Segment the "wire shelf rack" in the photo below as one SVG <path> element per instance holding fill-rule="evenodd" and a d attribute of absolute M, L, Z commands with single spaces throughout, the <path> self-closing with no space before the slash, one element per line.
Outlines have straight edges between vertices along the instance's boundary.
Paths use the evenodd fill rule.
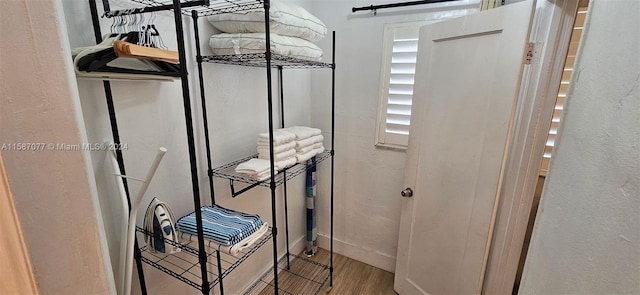
<path fill-rule="evenodd" d="M 290 267 L 287 268 L 286 254 L 278 262 L 278 277 L 279 285 L 278 290 L 279 294 L 296 295 L 318 295 L 327 282 L 330 274 L 328 265 L 323 264 L 298 255 L 290 254 Z M 244 295 L 263 295 L 274 294 L 273 275 L 273 269 L 271 269 L 266 273 L 257 281 L 247 289 Z"/>
<path fill-rule="evenodd" d="M 198 248 L 197 241 L 188 241 L 184 243 L 175 243 L 169 240 L 164 241 L 180 248 L 181 252 L 169 255 L 161 253 L 154 253 L 150 251 L 146 245 L 141 247 L 141 260 L 157 269 L 158 269 L 201 291 L 202 280 L 198 258 Z M 224 278 L 228 275 L 262 246 L 272 238 L 271 229 L 266 233 L 248 249 L 244 249 L 241 254 L 237 257 L 220 252 L 220 264 L 223 272 L 218 277 L 218 269 L 216 253 L 215 249 L 207 248 L 207 270 L 210 289 L 218 284 L 220 280 Z M 144 229 L 137 227 L 137 231 L 143 235 L 147 234 Z"/>
<path fill-rule="evenodd" d="M 255 67 L 266 67 L 266 55 L 263 53 L 258 53 L 254 54 L 221 55 L 202 56 L 203 62 L 226 64 L 235 65 Z M 288 69 L 302 69 L 325 68 L 330 68 L 334 67 L 331 63 L 327 63 L 290 57 L 278 54 L 272 54 L 271 63 L 271 67 L 274 68 L 280 67 Z"/>
<path fill-rule="evenodd" d="M 191 11 L 195 11 L 200 16 L 207 16 L 219 14 L 230 13 L 241 11 L 252 10 L 263 8 L 263 0 L 189 0 L 185 1 L 181 1 L 182 10 L 182 14 L 187 15 L 191 15 Z M 144 12 L 173 10 L 173 1 L 169 0 L 131 0 L 135 3 L 140 4 L 136 7 L 120 10 L 110 11 L 105 14 L 106 16 L 110 17 L 118 15 L 130 15 Z"/>
<path fill-rule="evenodd" d="M 212 175 L 217 177 L 259 186 L 270 187 L 270 183 L 269 179 L 262 181 L 258 181 L 249 177 L 245 174 L 234 172 L 237 165 L 253 158 L 257 158 L 257 154 L 240 159 L 218 167 L 211 169 Z M 287 181 L 305 172 L 308 166 L 304 164 L 297 164 L 279 172 L 275 177 L 275 182 L 277 186 L 285 182 L 285 173 Z M 321 162 L 331 157 L 331 151 L 324 151 L 316 156 L 316 166 Z"/>

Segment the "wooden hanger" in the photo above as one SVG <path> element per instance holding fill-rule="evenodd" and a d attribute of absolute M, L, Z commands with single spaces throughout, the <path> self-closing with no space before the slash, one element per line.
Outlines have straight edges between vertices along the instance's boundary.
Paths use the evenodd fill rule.
<path fill-rule="evenodd" d="M 178 52 L 176 51 L 137 45 L 126 41 L 118 40 L 114 42 L 113 46 L 115 50 L 115 54 L 119 57 L 130 57 L 143 59 L 156 60 L 162 61 L 174 64 L 179 64 L 179 59 Z"/>
<path fill-rule="evenodd" d="M 113 45 L 101 44 L 105 48 L 85 55 L 80 57 L 76 64 L 79 71 L 92 72 L 108 72 L 119 73 L 157 75 L 163 76 L 180 77 L 180 66 L 172 62 L 170 63 L 165 60 L 151 59 L 147 59 L 147 62 L 155 67 L 159 71 L 140 70 L 108 66 L 107 64 L 119 58 Z M 125 40 L 131 43 L 137 42 L 138 38 L 139 32 L 131 32 L 120 36 L 120 40 Z M 169 53 L 162 52 L 161 56 L 170 56 Z M 133 51 L 139 53 L 140 52 L 139 48 Z M 166 59 L 173 61 L 173 58 Z M 153 54 L 158 55 L 158 53 L 152 53 Z M 135 58 L 140 58 L 136 56 Z"/>

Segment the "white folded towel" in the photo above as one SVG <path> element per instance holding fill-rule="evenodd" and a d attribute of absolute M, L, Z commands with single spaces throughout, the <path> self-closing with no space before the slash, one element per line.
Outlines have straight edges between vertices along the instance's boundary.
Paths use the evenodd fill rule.
<path fill-rule="evenodd" d="M 299 148 L 297 147 L 296 149 L 297 153 L 302 154 L 306 153 L 314 149 L 317 149 L 323 147 L 322 141 L 305 147 Z"/>
<path fill-rule="evenodd" d="M 258 174 L 262 173 L 266 171 L 270 171 L 270 161 L 262 159 L 253 158 L 245 162 L 239 164 L 234 170 L 239 173 L 250 174 Z"/>
<path fill-rule="evenodd" d="M 302 154 L 296 154 L 297 162 L 300 163 L 304 163 L 310 159 L 318 154 L 322 153 L 324 151 L 324 147 L 320 147 L 312 150 L 306 153 Z"/>
<path fill-rule="evenodd" d="M 297 163 L 297 159 L 296 156 L 292 156 L 284 160 L 276 162 L 274 164 L 277 170 L 282 170 L 286 168 L 290 167 L 296 164 Z"/>
<path fill-rule="evenodd" d="M 273 141 L 274 145 L 278 145 L 293 141 L 295 139 L 295 135 L 289 132 L 284 131 L 280 130 L 274 130 L 273 135 Z M 265 145 L 269 145 L 269 133 L 267 132 L 265 133 L 260 133 L 258 136 L 258 145 L 265 144 Z"/>
<path fill-rule="evenodd" d="M 296 144 L 294 141 L 292 141 L 287 143 L 276 145 L 274 145 L 274 153 L 277 154 L 295 148 Z M 258 144 L 257 147 L 257 152 L 260 153 L 268 154 L 270 148 L 267 140 L 265 144 Z"/>
<path fill-rule="evenodd" d="M 320 129 L 302 126 L 293 126 L 291 127 L 284 128 L 282 129 L 278 129 L 288 132 L 292 133 L 296 136 L 295 138 L 296 140 L 300 140 L 304 139 L 321 134 L 321 130 Z"/>
<path fill-rule="evenodd" d="M 283 152 L 278 153 L 274 155 L 274 161 L 281 161 L 286 159 L 296 154 L 296 150 L 294 149 L 290 149 Z M 270 158 L 269 152 L 265 152 L 267 153 L 259 153 L 258 159 L 264 159 L 269 160 Z"/>
<path fill-rule="evenodd" d="M 268 170 L 258 174 L 252 174 L 249 176 L 255 180 L 260 181 L 262 181 L 268 179 L 271 177 L 271 173 L 270 169 Z M 274 175 L 278 173 L 278 172 L 276 168 Z"/>
<path fill-rule="evenodd" d="M 325 138 L 321 135 L 315 135 L 317 136 L 312 136 L 312 137 L 301 140 L 297 140 L 296 143 L 296 149 L 300 149 L 323 141 L 324 139 Z"/>

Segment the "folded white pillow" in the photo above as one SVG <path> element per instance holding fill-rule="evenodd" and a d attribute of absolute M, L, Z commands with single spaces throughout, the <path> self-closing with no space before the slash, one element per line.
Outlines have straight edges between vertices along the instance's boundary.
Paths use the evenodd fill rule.
<path fill-rule="evenodd" d="M 241 54 L 264 53 L 266 49 L 266 41 L 264 33 L 243 33 L 233 34 L 224 33 L 212 35 L 209 42 L 210 47 L 215 55 L 232 55 Z M 322 49 L 310 42 L 300 38 L 276 35 L 271 33 L 271 52 L 275 54 L 285 55 L 290 57 L 316 61 L 321 60 L 323 54 Z"/>
<path fill-rule="evenodd" d="M 269 11 L 270 27 L 270 32 L 273 34 L 302 38 L 311 41 L 318 41 L 325 37 L 327 33 L 327 29 L 324 23 L 303 8 L 296 5 L 282 2 L 272 1 Z M 225 33 L 265 33 L 264 17 L 264 8 L 260 9 L 213 15 L 208 17 L 208 21 L 216 28 Z"/>

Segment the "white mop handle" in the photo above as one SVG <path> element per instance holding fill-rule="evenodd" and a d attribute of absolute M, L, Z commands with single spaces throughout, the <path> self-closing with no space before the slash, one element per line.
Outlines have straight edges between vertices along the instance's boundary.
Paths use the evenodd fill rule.
<path fill-rule="evenodd" d="M 129 217 L 128 226 L 127 249 L 125 276 L 125 281 L 124 294 L 129 295 L 131 292 L 131 281 L 134 245 L 135 233 L 135 224 L 138 208 L 143 197 L 163 157 L 167 151 L 164 147 L 160 147 L 143 183 L 131 207 L 131 211 Z"/>

